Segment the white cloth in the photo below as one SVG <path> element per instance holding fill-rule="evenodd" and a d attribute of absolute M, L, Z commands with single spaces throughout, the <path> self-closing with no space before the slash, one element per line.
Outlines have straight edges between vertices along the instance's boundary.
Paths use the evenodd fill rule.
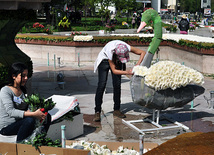
<path fill-rule="evenodd" d="M 116 45 L 121 44 L 125 44 L 130 52 L 131 48 L 131 46 L 124 42 L 119 40 L 113 40 L 115 41 L 111 41 L 107 43 L 98 55 L 98 56 L 95 62 L 94 67 L 94 71 L 95 73 L 99 65 L 102 61 L 103 60 L 105 59 L 112 60 L 113 52 L 116 47 Z"/>

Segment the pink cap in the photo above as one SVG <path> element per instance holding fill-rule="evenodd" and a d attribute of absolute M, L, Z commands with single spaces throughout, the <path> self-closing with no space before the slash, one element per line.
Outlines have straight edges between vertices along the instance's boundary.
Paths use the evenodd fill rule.
<path fill-rule="evenodd" d="M 130 60 L 129 56 L 129 52 L 128 47 L 124 44 L 120 44 L 116 45 L 115 51 L 114 49 L 116 55 L 117 55 L 119 60 L 123 63 L 125 63 L 129 61 Z"/>

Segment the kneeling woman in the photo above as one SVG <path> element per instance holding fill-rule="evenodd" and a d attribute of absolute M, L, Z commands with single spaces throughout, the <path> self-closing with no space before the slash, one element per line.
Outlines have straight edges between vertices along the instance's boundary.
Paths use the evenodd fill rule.
<path fill-rule="evenodd" d="M 43 120 L 46 118 L 46 115 L 42 112 L 39 109 L 34 112 L 29 111 L 28 109 L 28 105 L 22 101 L 25 97 L 26 90 L 25 87 L 24 87 L 28 79 L 28 69 L 26 65 L 22 63 L 18 62 L 13 64 L 12 65 L 9 71 L 8 76 L 9 84 L 3 87 L 2 88 L 0 92 L 0 112 L 1 110 L 0 117 L 0 134 L 8 136 L 11 135 L 17 135 L 17 142 L 20 142 L 27 138 L 27 137 L 31 135 L 35 128 L 35 125 L 36 119 Z M 47 121 L 43 124 L 44 128 L 44 131 L 47 132 L 51 122 L 51 117 L 48 113 L 47 117 Z"/>

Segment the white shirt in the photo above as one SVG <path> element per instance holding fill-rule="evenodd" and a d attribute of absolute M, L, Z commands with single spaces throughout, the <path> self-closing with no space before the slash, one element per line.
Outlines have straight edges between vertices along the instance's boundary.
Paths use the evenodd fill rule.
<path fill-rule="evenodd" d="M 114 50 L 116 47 L 116 45 L 121 44 L 121 43 L 126 45 L 129 51 L 131 50 L 130 44 L 129 46 L 127 43 L 126 43 L 122 41 L 118 40 L 113 40 L 115 41 L 111 41 L 107 43 L 98 55 L 98 56 L 95 62 L 94 67 L 94 71 L 95 73 L 99 65 L 102 61 L 103 60 L 105 59 L 112 60 Z"/>

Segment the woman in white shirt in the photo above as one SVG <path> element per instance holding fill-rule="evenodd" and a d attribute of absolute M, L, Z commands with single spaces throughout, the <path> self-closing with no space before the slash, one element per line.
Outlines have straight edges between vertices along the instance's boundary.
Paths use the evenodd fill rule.
<path fill-rule="evenodd" d="M 140 55 L 140 57 L 136 65 L 140 65 L 143 59 L 146 52 L 142 50 L 129 45 L 126 43 L 117 39 L 106 44 L 99 54 L 96 60 L 94 67 L 94 71 L 95 73 L 97 69 L 98 71 L 98 86 L 96 91 L 95 102 L 95 115 L 94 120 L 95 122 L 99 122 L 101 120 L 100 115 L 101 111 L 101 107 L 103 100 L 103 94 L 106 87 L 107 79 L 109 70 L 111 70 L 112 77 L 113 83 L 113 89 L 114 93 L 113 97 L 114 103 L 114 110 L 113 115 L 121 118 L 125 118 L 126 117 L 120 110 L 120 106 L 121 100 L 120 102 L 121 92 L 121 75 L 133 75 L 132 70 L 126 70 L 125 65 L 125 63 L 129 61 L 129 52 L 131 52 L 135 54 Z"/>

